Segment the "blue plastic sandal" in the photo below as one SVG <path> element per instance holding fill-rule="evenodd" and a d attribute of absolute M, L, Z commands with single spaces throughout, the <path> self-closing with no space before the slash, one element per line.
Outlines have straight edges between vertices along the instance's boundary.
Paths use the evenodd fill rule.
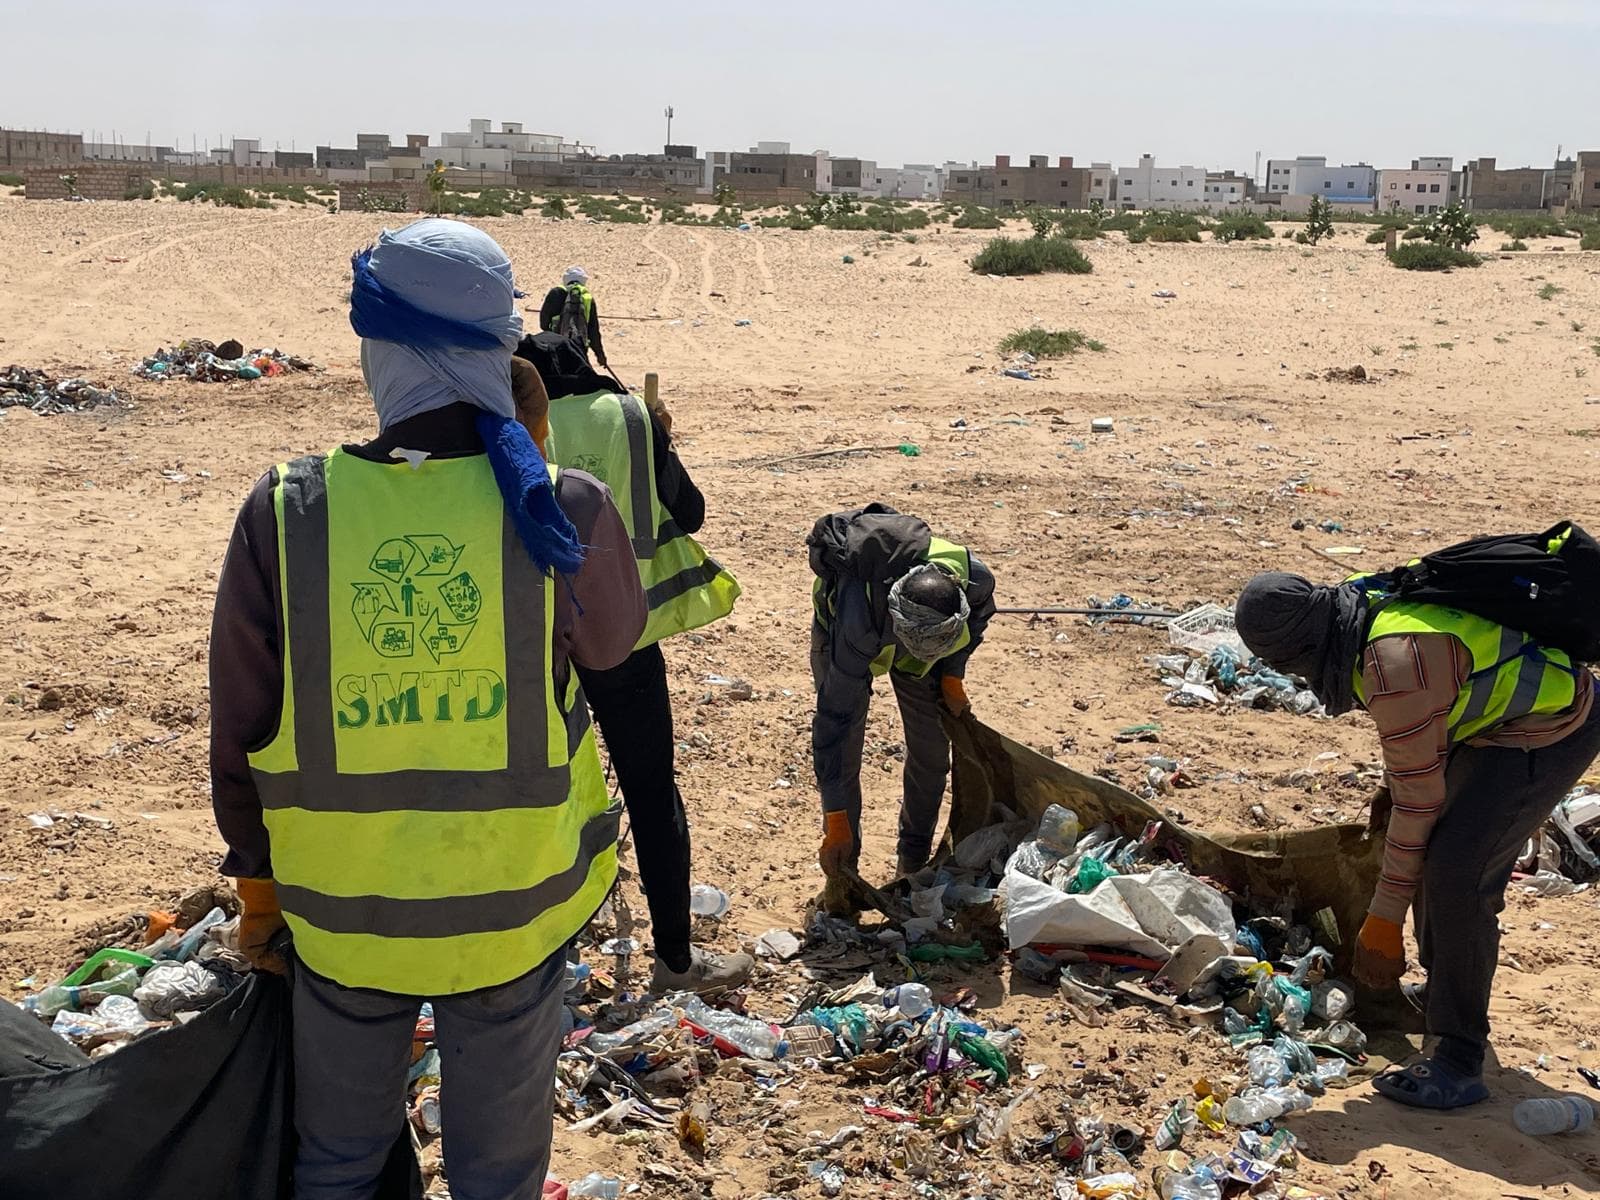
<path fill-rule="evenodd" d="M 1448 1064 L 1436 1059 L 1424 1059 L 1404 1068 L 1397 1068 L 1376 1077 L 1373 1081 L 1374 1088 L 1385 1097 L 1408 1107 L 1444 1111 L 1471 1106 L 1488 1098 L 1489 1093 L 1480 1076 L 1467 1076 Z"/>

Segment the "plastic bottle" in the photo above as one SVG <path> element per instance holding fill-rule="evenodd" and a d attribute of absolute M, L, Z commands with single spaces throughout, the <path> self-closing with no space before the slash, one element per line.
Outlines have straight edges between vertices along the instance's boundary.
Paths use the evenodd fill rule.
<path fill-rule="evenodd" d="M 1299 1088 L 1273 1087 L 1266 1089 L 1253 1088 L 1228 1100 L 1224 1106 L 1224 1117 L 1231 1124 L 1239 1126 L 1253 1125 L 1311 1106 L 1312 1098 Z"/>
<path fill-rule="evenodd" d="M 679 1003 L 685 1017 L 699 1027 L 731 1044 L 749 1057 L 768 1060 L 781 1057 L 788 1047 L 781 1036 L 763 1021 L 711 1007 L 697 996 L 690 994 Z"/>
<path fill-rule="evenodd" d="M 1036 836 L 1040 844 L 1060 855 L 1070 853 L 1075 847 L 1081 832 L 1081 823 L 1075 812 L 1058 804 L 1053 803 L 1048 806 L 1040 820 Z"/>
<path fill-rule="evenodd" d="M 1223 1023 L 1225 1033 L 1231 1036 L 1243 1034 L 1252 1028 L 1246 1018 L 1235 1009 L 1227 1006 L 1223 1011 Z"/>
<path fill-rule="evenodd" d="M 622 1195 L 623 1185 L 619 1178 L 598 1172 L 593 1172 L 577 1180 L 569 1183 L 566 1190 L 567 1196 L 573 1200 L 617 1200 Z"/>
<path fill-rule="evenodd" d="M 81 1011 L 112 995 L 132 996 L 140 978 L 137 970 L 130 967 L 104 980 L 80 985 L 57 984 L 46 988 L 38 994 L 25 998 L 21 1007 L 42 1017 L 51 1017 L 63 1010 Z"/>
<path fill-rule="evenodd" d="M 205 938 L 208 929 L 225 921 L 225 916 L 221 907 L 215 907 L 186 931 L 171 951 L 163 956 L 179 962 L 187 961 L 199 948 Z"/>
<path fill-rule="evenodd" d="M 918 983 L 905 983 L 885 993 L 882 1003 L 885 1008 L 898 1010 L 899 1015 L 906 1018 L 914 1019 L 928 1012 L 932 1005 L 931 990 L 925 985 Z"/>
<path fill-rule="evenodd" d="M 674 1028 L 678 1025 L 676 1014 L 668 1009 L 663 1009 L 611 1033 L 590 1035 L 584 1044 L 590 1049 L 599 1053 L 605 1053 L 643 1039 L 655 1033 Z"/>
<path fill-rule="evenodd" d="M 1326 1021 L 1340 1021 L 1349 1015 L 1354 1009 L 1354 994 L 1347 984 L 1334 980 L 1327 980 L 1313 988 L 1312 1014 Z"/>
<path fill-rule="evenodd" d="M 1155 1173 L 1155 1179 L 1161 1200 L 1221 1200 L 1221 1186 L 1205 1166 L 1197 1166 L 1189 1172 L 1179 1172 L 1159 1167 Z"/>
<path fill-rule="evenodd" d="M 1520 1132 L 1534 1136 L 1580 1132 L 1589 1128 L 1595 1120 L 1595 1108 L 1587 1098 L 1579 1095 L 1568 1095 L 1558 1098 L 1531 1099 L 1518 1103 L 1513 1112 L 1513 1119 Z"/>
<path fill-rule="evenodd" d="M 1258 1087 L 1270 1087 L 1286 1083 L 1291 1076 L 1290 1070 L 1283 1058 L 1273 1046 L 1265 1045 L 1257 1045 L 1248 1051 L 1246 1057 L 1247 1073 L 1252 1083 Z"/>
<path fill-rule="evenodd" d="M 695 916 L 716 919 L 720 918 L 730 909 L 731 901 L 727 893 L 718 888 L 703 884 L 697 884 L 690 889 L 690 911 Z"/>

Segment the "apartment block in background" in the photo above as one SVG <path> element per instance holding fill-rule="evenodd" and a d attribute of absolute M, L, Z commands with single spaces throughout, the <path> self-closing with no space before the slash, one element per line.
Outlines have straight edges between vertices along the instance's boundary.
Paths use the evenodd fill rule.
<path fill-rule="evenodd" d="M 1461 176 L 1460 199 L 1466 207 L 1478 210 L 1541 210 L 1566 201 L 1570 189 L 1572 165 L 1558 162 L 1551 168 L 1498 168 L 1496 158 L 1480 158 L 1464 165 Z"/>
<path fill-rule="evenodd" d="M 1206 206 L 1205 191 L 1207 172 L 1205 168 L 1186 165 L 1171 167 L 1158 166 L 1151 155 L 1141 155 L 1137 166 L 1122 168 L 1118 171 L 1116 205 L 1124 209 L 1198 209 Z"/>
<path fill-rule="evenodd" d="M 1453 159 L 1448 157 L 1430 157 L 1413 160 L 1410 169 L 1384 169 L 1377 173 L 1377 206 L 1379 212 L 1395 212 L 1423 215 L 1437 212 L 1460 198 L 1458 177 L 1453 168 Z"/>
<path fill-rule="evenodd" d="M 1060 156 L 1052 166 L 1047 155 L 1030 156 L 1027 166 L 1013 166 L 1009 155 L 997 155 L 992 166 L 951 168 L 946 178 L 942 197 L 946 202 L 964 203 L 1004 209 L 1018 209 L 1031 206 L 1075 209 L 1088 207 L 1092 168 L 1075 166 L 1071 156 Z"/>

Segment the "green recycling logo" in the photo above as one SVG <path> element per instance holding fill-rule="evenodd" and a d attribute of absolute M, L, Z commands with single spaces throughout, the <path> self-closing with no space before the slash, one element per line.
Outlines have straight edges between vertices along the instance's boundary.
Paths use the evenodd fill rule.
<path fill-rule="evenodd" d="M 412 658 L 422 649 L 437 663 L 461 651 L 471 634 L 482 607 L 482 592 L 469 572 L 456 569 L 465 547 L 455 545 L 442 534 L 414 534 L 385 540 L 373 554 L 368 567 L 379 578 L 351 582 L 355 593 L 350 610 L 364 637 L 377 653 L 387 658 Z"/>

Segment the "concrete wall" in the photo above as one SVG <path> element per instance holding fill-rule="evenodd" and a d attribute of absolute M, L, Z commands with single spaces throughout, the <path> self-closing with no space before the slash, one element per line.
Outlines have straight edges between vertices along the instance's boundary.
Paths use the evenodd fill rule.
<path fill-rule="evenodd" d="M 1584 151 L 1576 156 L 1576 165 L 1573 171 L 1571 193 L 1568 205 L 1571 210 L 1586 212 L 1600 210 L 1600 151 Z"/>
<path fill-rule="evenodd" d="M 422 211 L 425 188 L 421 183 L 414 181 L 370 181 L 363 183 L 356 182 L 339 184 L 338 193 L 339 210 L 345 212 L 356 212 L 367 211 L 363 201 L 363 195 L 388 197 L 398 196 L 406 206 L 402 211 Z"/>
<path fill-rule="evenodd" d="M 1494 158 L 1481 158 L 1465 165 L 1461 177 L 1461 201 L 1467 208 L 1479 210 L 1541 210 L 1553 201 L 1552 170 L 1528 167 L 1500 169 Z"/>
<path fill-rule="evenodd" d="M 127 199 L 130 191 L 139 191 L 149 180 L 148 171 L 144 167 L 115 164 L 80 163 L 48 167 L 38 166 L 25 168 L 25 198 L 31 200 L 63 200 L 74 194 L 61 177 L 69 174 L 75 177 L 76 194 L 88 200 L 107 201 Z"/>
<path fill-rule="evenodd" d="M 34 164 L 47 165 L 76 163 L 84 161 L 82 135 L 51 132 L 0 128 L 0 166 L 15 166 Z"/>

